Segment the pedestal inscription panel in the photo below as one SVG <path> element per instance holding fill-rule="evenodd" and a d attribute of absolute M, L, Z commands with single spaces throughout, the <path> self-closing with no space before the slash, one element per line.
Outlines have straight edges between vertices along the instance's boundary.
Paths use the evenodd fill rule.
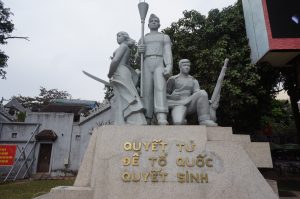
<path fill-rule="evenodd" d="M 278 198 L 256 167 L 244 149 L 239 143 L 227 140 L 207 141 L 207 130 L 205 126 L 108 126 L 96 129 L 93 134 L 74 185 L 75 189 L 64 187 L 54 189 L 48 194 L 48 198 L 67 198 L 76 195 L 76 188 L 81 189 L 86 187 L 86 198 L 101 199 L 130 199 L 134 198 L 159 199 L 204 198 L 215 199 L 219 198 L 232 199 L 272 199 Z M 58 197 L 59 193 L 63 195 Z"/>

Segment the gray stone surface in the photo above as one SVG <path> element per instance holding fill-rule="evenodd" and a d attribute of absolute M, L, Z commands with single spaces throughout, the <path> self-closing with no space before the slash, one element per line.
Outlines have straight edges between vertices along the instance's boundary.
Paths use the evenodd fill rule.
<path fill-rule="evenodd" d="M 53 188 L 47 196 L 48 198 L 55 199 L 60 199 L 64 198 L 69 199 L 77 198 L 84 199 L 91 199 L 93 196 L 93 191 L 91 188 L 87 187 L 78 187 L 72 186 L 74 187 L 66 186 L 61 186 Z"/>
<path fill-rule="evenodd" d="M 233 134 L 232 133 L 232 128 L 230 127 L 207 127 L 207 133 L 208 141 L 231 141 L 232 139 Z"/>
<path fill-rule="evenodd" d="M 207 140 L 207 130 L 205 126 L 106 126 L 108 127 L 99 128 L 95 131 L 87 150 L 82 167 L 79 172 L 78 177 L 87 179 L 76 179 L 75 186 L 82 185 L 85 193 L 84 198 L 102 199 L 107 198 L 111 199 L 124 198 L 170 198 L 174 199 L 185 198 L 208 198 L 212 199 L 216 198 L 235 199 L 259 199 L 278 198 L 269 185 L 257 169 L 247 153 L 239 143 L 230 141 L 211 141 Z M 129 142 L 147 142 L 161 139 L 167 143 L 166 150 L 150 151 L 143 150 L 139 152 L 140 162 L 140 166 L 124 166 L 122 161 L 124 157 L 131 157 L 135 152 L 124 150 L 124 143 Z M 168 173 L 165 182 L 143 182 L 122 182 L 122 174 L 125 172 L 148 172 L 154 169 L 161 169 Z M 207 158 L 211 158 L 213 167 L 179 167 L 176 163 L 177 157 L 184 157 L 193 158 L 199 154 L 205 154 Z M 179 172 L 184 173 L 187 171 L 190 173 L 208 173 L 208 183 L 180 183 L 175 175 Z M 57 199 L 69 197 L 73 194 L 71 198 L 82 198 L 82 195 L 78 196 L 74 193 L 81 188 L 75 187 L 74 188 L 52 189 L 48 198 L 53 198 Z M 153 168 L 149 162 L 148 158 L 152 156 L 159 156 L 163 154 L 167 157 L 167 165 L 163 167 L 158 166 L 156 162 Z M 196 143 L 195 152 L 178 151 L 177 143 L 188 144 Z M 264 148 L 263 145 L 258 148 Z"/>
<path fill-rule="evenodd" d="M 279 196 L 278 185 L 277 186 L 277 181 L 273 180 L 266 179 L 268 180 L 265 181 L 267 181 L 273 190 L 275 194 Z"/>
<path fill-rule="evenodd" d="M 91 185 L 91 178 L 93 163 L 95 153 L 96 143 L 97 134 L 95 131 L 91 137 L 89 144 L 86 149 L 84 157 L 76 179 L 74 183 L 74 186 L 81 187 L 90 187 Z"/>
<path fill-rule="evenodd" d="M 251 141 L 250 136 L 248 135 L 241 135 L 236 134 L 232 135 L 231 141 L 232 140 L 233 142 L 244 143 L 250 143 Z"/>
<path fill-rule="evenodd" d="M 257 199 L 260 198 L 278 198 L 269 185 L 257 169 L 253 162 L 251 160 L 248 155 L 243 149 L 243 147 L 236 143 L 224 142 L 222 143 L 216 141 L 212 142 L 207 142 L 207 149 L 214 152 L 224 159 L 224 173 L 213 174 L 212 181 L 215 180 L 212 184 L 213 184 L 210 194 L 208 198 L 240 198 L 238 199 L 253 198 Z"/>
<path fill-rule="evenodd" d="M 250 142 L 252 143 L 244 144 L 243 143 L 243 147 L 251 159 L 258 168 L 273 168 L 273 166 L 271 154 L 270 147 L 269 143 L 257 142 Z"/>

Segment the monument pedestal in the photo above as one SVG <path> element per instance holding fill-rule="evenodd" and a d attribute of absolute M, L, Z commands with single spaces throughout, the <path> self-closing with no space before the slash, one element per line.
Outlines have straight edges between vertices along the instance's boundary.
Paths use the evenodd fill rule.
<path fill-rule="evenodd" d="M 160 199 L 203 198 L 216 199 L 220 198 L 229 199 L 274 199 L 278 197 L 256 167 L 272 168 L 272 161 L 268 143 L 251 143 L 248 135 L 233 135 L 231 128 L 223 127 L 188 126 L 105 126 L 95 130 L 92 136 L 73 187 L 56 187 L 49 193 L 38 198 L 56 199 L 75 198 L 96 199 L 143 198 Z"/>

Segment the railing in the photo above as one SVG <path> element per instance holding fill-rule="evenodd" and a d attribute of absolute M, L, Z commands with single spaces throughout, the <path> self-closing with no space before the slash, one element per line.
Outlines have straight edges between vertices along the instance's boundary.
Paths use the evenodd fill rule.
<path fill-rule="evenodd" d="M 13 177 L 13 181 L 15 181 L 20 173 L 22 169 L 27 162 L 30 156 L 30 155 L 34 150 L 36 146 L 36 142 L 35 140 L 33 146 L 30 150 L 27 156 L 26 155 L 26 150 L 33 137 L 35 136 L 38 131 L 40 124 L 37 124 L 36 127 L 32 133 L 31 137 L 29 138 L 24 147 L 15 161 L 4 180 L 4 182 L 6 182 L 10 176 L 12 172 L 16 167 L 20 160 L 22 155 L 24 156 L 24 161 L 18 170 L 16 175 Z M 33 157 L 23 176 L 23 178 L 24 178 L 31 167 L 35 159 L 34 155 Z"/>

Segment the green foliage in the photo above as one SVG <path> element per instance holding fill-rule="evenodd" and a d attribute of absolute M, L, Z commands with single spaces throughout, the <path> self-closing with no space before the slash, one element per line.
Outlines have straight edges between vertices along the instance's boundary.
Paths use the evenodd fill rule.
<path fill-rule="evenodd" d="M 14 26 L 10 19 L 10 15 L 12 15 L 9 8 L 5 8 L 3 2 L 0 0 L 0 45 L 3 45 L 7 43 L 6 39 L 10 36 L 10 33 L 14 30 Z M 8 56 L 2 51 L 0 49 L 0 78 L 5 79 L 5 77 L 6 71 L 3 69 L 8 66 L 7 65 Z"/>
<path fill-rule="evenodd" d="M 13 98 L 16 98 L 25 108 L 29 108 L 33 110 L 33 111 L 41 107 L 41 106 L 49 104 L 50 101 L 54 99 L 64 99 L 71 98 L 71 95 L 66 91 L 60 91 L 57 89 L 53 89 L 47 90 L 46 88 L 42 87 L 40 87 L 40 92 L 39 96 L 33 97 L 17 95 L 19 96 L 13 96 Z"/>
<path fill-rule="evenodd" d="M 286 100 L 277 100 L 273 99 L 271 103 L 271 108 L 269 112 L 263 116 L 261 118 L 261 126 L 264 127 L 271 127 L 272 130 L 274 134 L 281 134 L 284 132 L 290 132 L 290 134 L 293 130 L 295 133 L 295 128 L 291 128 L 293 123 L 293 115 L 291 107 L 291 104 Z"/>
<path fill-rule="evenodd" d="M 220 11 L 216 9 L 210 11 L 207 17 L 194 10 L 183 12 L 184 17 L 163 31 L 169 35 L 173 43 L 174 71 L 175 75 L 179 72 L 178 65 L 178 61 L 183 58 L 191 59 L 192 64 L 191 73 L 199 82 L 201 87 L 207 91 L 211 96 L 224 61 L 227 56 L 230 60 L 228 69 L 223 84 L 221 96 L 220 106 L 218 110 L 218 123 L 222 126 L 233 126 L 235 131 L 252 132 L 260 127 L 260 118 L 270 110 L 275 88 L 278 82 L 279 72 L 267 64 L 256 65 L 250 64 L 250 51 L 246 34 L 241 1 L 238 1 L 234 6 L 230 6 Z"/>
<path fill-rule="evenodd" d="M 105 90 L 105 94 L 104 99 L 105 99 L 109 100 L 113 95 L 113 91 L 112 87 L 105 85 L 104 90 Z"/>
<path fill-rule="evenodd" d="M 20 122 L 24 122 L 26 117 L 26 112 L 20 112 L 18 113 L 17 114 L 17 121 Z"/>
<path fill-rule="evenodd" d="M 291 105 L 294 119 L 295 125 L 297 129 L 298 134 L 297 139 L 297 143 L 300 143 L 300 117 L 299 110 L 297 102 L 298 102 L 300 97 L 299 83 L 299 77 L 296 75 L 300 73 L 299 72 L 297 68 L 300 68 L 296 65 L 299 65 L 300 61 L 298 56 L 298 64 L 296 63 L 289 63 L 295 65 L 292 67 L 285 67 L 281 68 L 281 72 L 283 85 L 284 88 L 287 92 L 290 97 Z"/>

